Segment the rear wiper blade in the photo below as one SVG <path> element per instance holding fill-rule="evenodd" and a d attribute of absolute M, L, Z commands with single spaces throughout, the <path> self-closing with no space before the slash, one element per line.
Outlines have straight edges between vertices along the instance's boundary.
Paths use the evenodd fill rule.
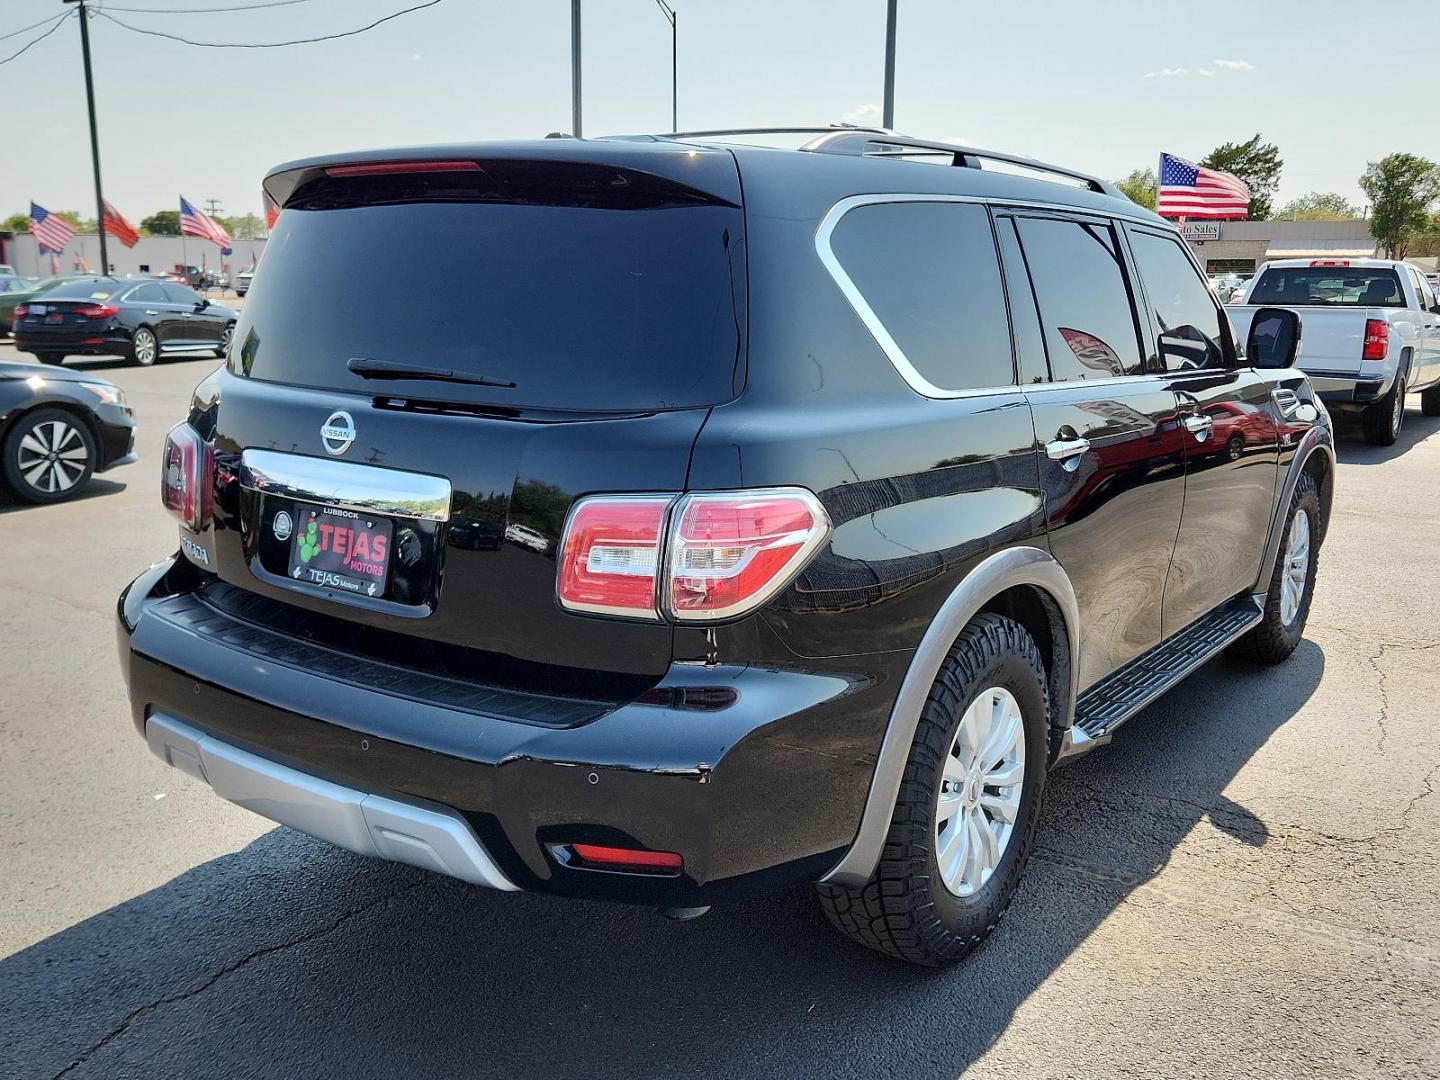
<path fill-rule="evenodd" d="M 434 368 L 368 357 L 351 357 L 347 363 L 347 369 L 365 379 L 408 379 L 445 382 L 514 389 L 516 383 L 479 374 L 473 374 L 450 369 Z"/>

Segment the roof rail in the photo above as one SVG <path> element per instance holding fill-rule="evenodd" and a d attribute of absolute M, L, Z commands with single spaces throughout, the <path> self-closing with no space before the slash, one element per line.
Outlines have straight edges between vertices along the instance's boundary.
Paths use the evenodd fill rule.
<path fill-rule="evenodd" d="M 810 134 L 821 135 L 849 132 L 868 132 L 876 134 L 889 135 L 894 133 L 887 129 L 875 127 L 859 127 L 847 124 L 816 126 L 752 127 L 661 133 L 657 138 L 684 140 L 686 139 L 744 135 Z"/>
<path fill-rule="evenodd" d="M 913 156 L 915 151 L 953 155 L 953 166 L 981 168 L 981 162 L 987 160 L 1005 163 L 1027 170 L 1059 176 L 1079 183 L 1097 193 L 1124 198 L 1123 194 L 1110 183 L 1085 173 L 1020 156 L 961 145 L 920 139 L 881 129 L 847 129 L 830 130 L 800 148 L 808 152 L 882 157 L 887 156 L 904 157 Z"/>

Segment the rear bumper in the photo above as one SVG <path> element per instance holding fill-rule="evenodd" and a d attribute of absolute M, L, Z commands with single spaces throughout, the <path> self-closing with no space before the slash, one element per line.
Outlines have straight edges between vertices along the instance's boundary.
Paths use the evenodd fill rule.
<path fill-rule="evenodd" d="M 858 673 L 676 664 L 652 693 L 589 722 L 567 727 L 541 726 L 438 705 L 303 670 L 227 643 L 227 632 L 200 633 L 165 614 L 190 574 L 171 560 L 149 570 L 121 596 L 118 621 L 119 650 L 137 728 L 166 759 L 203 778 L 224 798 L 360 853 L 399 859 L 478 883 L 667 906 L 697 906 L 818 879 L 833 865 L 856 834 L 874 766 L 873 756 L 844 745 L 838 717 L 867 709 L 886 716 L 894 681 Z M 572 842 L 675 852 L 684 858 L 683 872 L 666 876 L 619 873 L 567 865 L 563 849 Z M 377 839 L 374 807 L 382 807 L 399 838 Z"/>
<path fill-rule="evenodd" d="M 85 331 L 75 331 L 67 329 L 57 333 L 12 330 L 14 337 L 13 343 L 17 351 L 37 353 L 62 353 L 68 356 L 91 355 L 104 356 L 127 355 L 130 348 L 130 333 L 117 327 L 105 330 Z"/>
<path fill-rule="evenodd" d="M 1361 375 L 1357 373 L 1314 371 L 1306 371 L 1317 397 L 1328 405 L 1343 407 L 1347 405 L 1366 406 L 1385 396 L 1393 385 L 1394 373 L 1387 376 Z"/>

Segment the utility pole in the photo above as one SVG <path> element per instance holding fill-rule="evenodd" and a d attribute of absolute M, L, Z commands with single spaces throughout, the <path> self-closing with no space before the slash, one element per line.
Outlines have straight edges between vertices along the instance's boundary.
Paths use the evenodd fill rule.
<path fill-rule="evenodd" d="M 101 273 L 108 274 L 110 265 L 108 258 L 105 222 L 105 208 L 102 189 L 100 160 L 96 119 L 90 46 L 88 32 L 88 13 L 85 0 L 61 0 L 65 3 L 77 3 L 78 9 L 88 111 L 97 212 L 97 223 L 99 238 Z"/>
<path fill-rule="evenodd" d="M 894 91 L 897 12 L 898 0 L 888 0 L 886 35 L 882 126 L 887 129 L 894 129 Z"/>
<path fill-rule="evenodd" d="M 572 134 L 577 138 L 583 138 L 582 125 L 581 16 L 581 0 L 571 0 L 572 122 Z"/>
<path fill-rule="evenodd" d="M 223 208 L 216 199 L 210 198 L 205 200 L 207 214 L 212 218 L 216 218 L 221 212 Z"/>
<path fill-rule="evenodd" d="M 678 39 L 677 12 L 665 0 L 656 0 L 657 4 L 672 28 L 672 119 L 671 132 L 678 132 Z"/>

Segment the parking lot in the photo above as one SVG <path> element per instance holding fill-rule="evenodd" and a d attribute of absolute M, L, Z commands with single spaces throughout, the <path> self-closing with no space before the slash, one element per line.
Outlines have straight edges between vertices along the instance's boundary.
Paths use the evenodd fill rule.
<path fill-rule="evenodd" d="M 357 858 L 235 808 L 151 757 L 134 730 L 114 654 L 114 598 L 136 571 L 175 548 L 175 525 L 159 508 L 157 459 L 166 428 L 183 415 L 189 390 L 216 362 L 208 358 L 140 368 L 90 362 L 124 387 L 138 415 L 140 461 L 96 479 L 85 498 L 48 508 L 0 502 L 0 735 L 6 782 L 0 796 L 0 1077 L 533 1076 L 1433 1077 L 1440 1074 L 1440 740 L 1439 607 L 1428 569 L 1440 514 L 1440 422 L 1412 410 L 1398 446 L 1375 449 L 1342 432 L 1336 500 L 1307 638 L 1287 665 L 1270 671 L 1217 660 L 1127 725 L 1113 743 L 1052 776 L 1035 858 L 1002 929 L 966 964 L 927 973 L 857 951 L 833 932 L 804 892 L 720 910 L 692 923 L 668 923 L 649 910 L 482 891 L 404 867 Z"/>

